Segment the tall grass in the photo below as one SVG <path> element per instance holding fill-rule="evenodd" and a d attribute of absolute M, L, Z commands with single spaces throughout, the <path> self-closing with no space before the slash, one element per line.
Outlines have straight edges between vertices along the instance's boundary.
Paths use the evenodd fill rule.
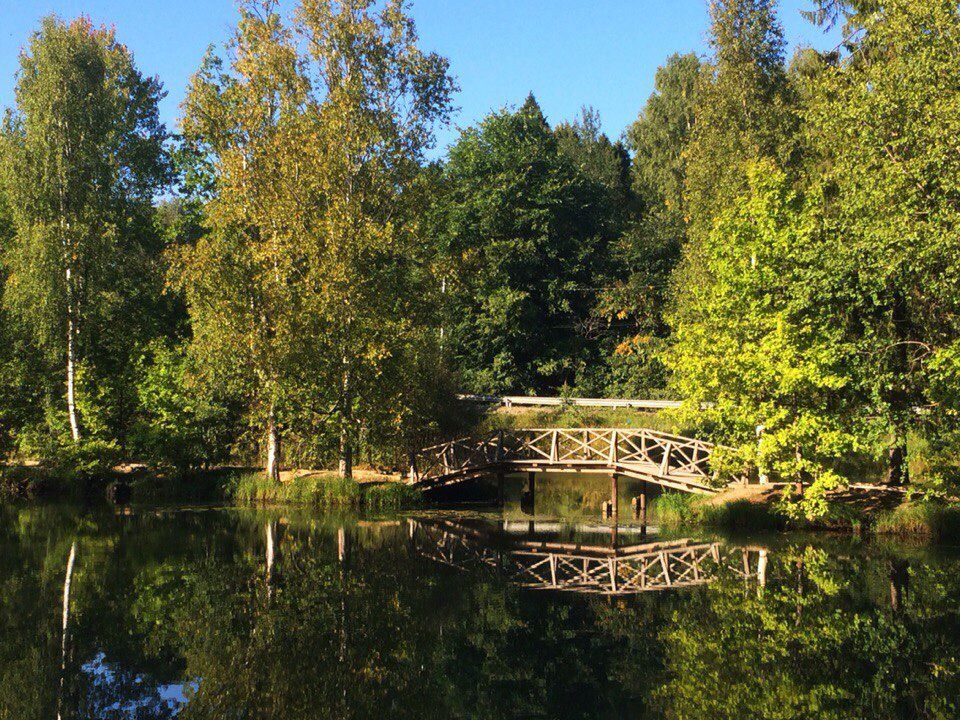
<path fill-rule="evenodd" d="M 260 503 L 309 505 L 321 507 L 354 508 L 364 508 L 376 510 L 397 509 L 416 506 L 420 503 L 420 492 L 414 488 L 396 483 L 372 484 L 365 487 L 353 480 L 340 478 L 334 475 L 312 475 L 301 477 L 285 483 L 277 483 L 261 473 L 248 473 L 237 476 L 226 488 L 226 496 L 234 502 L 242 504 Z"/>
<path fill-rule="evenodd" d="M 651 506 L 653 521 L 664 528 L 674 528 L 688 526 L 700 526 L 724 530 L 758 530 L 781 529 L 786 525 L 786 518 L 765 504 L 753 503 L 746 500 L 738 500 L 717 504 L 690 494 L 672 492 L 663 494 L 654 500 Z"/>
<path fill-rule="evenodd" d="M 394 510 L 421 506 L 423 501 L 421 491 L 407 485 L 399 483 L 384 483 L 364 486 L 363 493 L 363 506 L 370 510 Z"/>
<path fill-rule="evenodd" d="M 879 534 L 906 536 L 921 536 L 937 542 L 960 540 L 960 507 L 932 502 L 906 502 L 893 509 L 878 516 L 874 530 Z"/>
<path fill-rule="evenodd" d="M 655 498 L 651 504 L 651 514 L 654 522 L 661 527 L 673 528 L 694 523 L 695 515 L 693 504 L 694 496 L 685 493 L 667 492 Z"/>

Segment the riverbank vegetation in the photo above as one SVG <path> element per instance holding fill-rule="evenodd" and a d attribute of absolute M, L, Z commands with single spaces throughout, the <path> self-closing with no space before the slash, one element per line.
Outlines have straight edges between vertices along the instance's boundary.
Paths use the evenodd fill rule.
<path fill-rule="evenodd" d="M 422 503 L 421 492 L 405 484 L 393 482 L 374 482 L 361 484 L 352 479 L 339 477 L 334 473 L 321 473 L 302 476 L 286 482 L 277 482 L 263 473 L 254 472 L 235 475 L 223 489 L 225 498 L 233 502 L 243 504 L 293 504 L 324 508 L 345 508 L 373 510 L 392 510 L 416 507 Z"/>
<path fill-rule="evenodd" d="M 943 506 L 955 501 L 960 471 L 960 296 L 953 278 L 960 262 L 957 131 L 960 103 L 960 9 L 947 0 L 810 1 L 810 22 L 843 28 L 843 43 L 827 53 L 801 47 L 790 58 L 773 0 L 711 0 L 710 53 L 671 55 L 656 74 L 654 91 L 622 138 L 608 138 L 595 111 L 550 125 L 532 93 L 465 128 L 442 157 L 430 160 L 436 129 L 448 124 L 458 89 L 445 58 L 422 49 L 404 2 L 242 0 L 231 41 L 209 53 L 190 83 L 177 135 L 158 121 L 161 82 L 143 73 L 112 29 L 47 17 L 22 51 L 14 104 L 0 134 L 0 451 L 15 463 L 35 459 L 65 478 L 93 476 L 129 460 L 176 477 L 223 464 L 264 466 L 272 487 L 248 482 L 245 494 L 278 495 L 280 467 L 326 467 L 349 479 L 356 464 L 402 470 L 411 450 L 450 435 L 518 420 L 476 416 L 456 401 L 457 392 L 677 398 L 685 406 L 660 424 L 732 446 L 729 469 L 807 487 L 789 500 L 792 515 L 811 519 L 836 513 L 836 491 L 855 481 L 896 484 Z M 587 424 L 564 408 L 531 421 Z"/>

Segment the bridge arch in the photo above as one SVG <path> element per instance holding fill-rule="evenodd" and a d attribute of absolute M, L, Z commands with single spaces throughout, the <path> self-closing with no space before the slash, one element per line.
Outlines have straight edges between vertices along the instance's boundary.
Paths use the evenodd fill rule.
<path fill-rule="evenodd" d="M 408 482 L 422 489 L 438 488 L 486 475 L 507 472 L 601 472 L 639 479 L 680 491 L 702 494 L 717 493 L 722 485 L 709 461 L 717 445 L 700 440 L 642 428 L 525 428 L 495 431 L 481 436 L 456 439 L 420 450 L 412 460 Z"/>

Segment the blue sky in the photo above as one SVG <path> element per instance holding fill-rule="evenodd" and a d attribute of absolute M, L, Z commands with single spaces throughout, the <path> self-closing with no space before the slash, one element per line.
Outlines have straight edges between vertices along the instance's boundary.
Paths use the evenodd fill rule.
<path fill-rule="evenodd" d="M 573 118 L 584 104 L 599 110 L 606 132 L 615 138 L 632 121 L 650 93 L 656 68 L 673 52 L 706 52 L 707 0 L 414 0 L 413 10 L 424 47 L 447 56 L 462 89 L 455 101 L 460 109 L 453 119 L 456 126 L 469 126 L 493 109 L 518 104 L 533 90 L 551 123 Z M 169 94 L 162 106 L 163 118 L 171 128 L 176 127 L 181 102 L 189 77 L 196 69 L 207 46 L 227 39 L 236 17 L 235 0 L 4 0 L 3 23 L 0 28 L 0 107 L 11 105 L 18 54 L 43 15 L 53 12 L 67 18 L 86 13 L 97 23 L 115 25 L 119 39 L 132 49 L 142 72 L 159 76 Z M 837 45 L 837 32 L 825 35 L 799 15 L 811 0 L 781 0 L 780 16 L 791 48 L 802 44 L 825 49 Z M 440 149 L 457 137 L 454 128 L 440 134 Z"/>

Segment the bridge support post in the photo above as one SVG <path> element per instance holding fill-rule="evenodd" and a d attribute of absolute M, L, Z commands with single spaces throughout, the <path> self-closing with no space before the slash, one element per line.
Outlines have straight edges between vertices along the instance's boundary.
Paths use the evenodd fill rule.
<path fill-rule="evenodd" d="M 632 504 L 633 508 L 633 519 L 641 522 L 641 535 L 645 537 L 647 526 L 647 485 L 646 481 L 641 481 L 640 494 L 633 498 Z"/>
<path fill-rule="evenodd" d="M 526 489 L 521 498 L 521 508 L 524 513 L 531 515 L 535 515 L 535 482 L 536 472 L 527 472 L 527 484 Z"/>
<path fill-rule="evenodd" d="M 611 535 L 611 544 L 616 547 L 618 528 L 618 500 L 619 490 L 618 475 L 612 472 L 611 478 L 610 516 L 612 524 Z"/>
<path fill-rule="evenodd" d="M 496 473 L 497 489 L 497 501 L 500 507 L 503 507 L 505 501 L 504 484 L 504 473 L 502 469 L 498 469 Z"/>

